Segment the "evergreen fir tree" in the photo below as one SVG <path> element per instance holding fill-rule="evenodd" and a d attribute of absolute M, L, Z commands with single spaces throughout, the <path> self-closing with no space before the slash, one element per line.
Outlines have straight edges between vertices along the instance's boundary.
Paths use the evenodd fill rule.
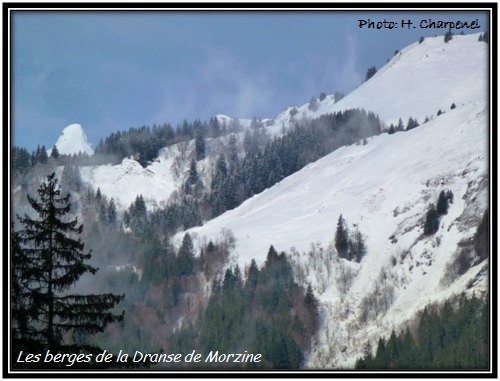
<path fill-rule="evenodd" d="M 38 162 L 38 157 L 36 152 L 34 151 L 32 151 L 31 158 L 31 166 L 35 166 Z M 38 146 L 38 150 L 39 152 L 39 148 Z"/>
<path fill-rule="evenodd" d="M 100 204 L 99 211 L 99 218 L 100 222 L 104 223 L 108 223 L 108 218 L 106 205 L 106 201 L 105 200 Z"/>
<path fill-rule="evenodd" d="M 190 185 L 194 185 L 198 182 L 199 178 L 198 172 L 197 169 L 196 162 L 194 159 L 191 161 L 189 173 L 188 182 Z"/>
<path fill-rule="evenodd" d="M 265 264 L 268 266 L 272 265 L 278 261 L 278 254 L 273 245 L 271 245 L 268 251 Z"/>
<path fill-rule="evenodd" d="M 377 71 L 375 66 L 371 66 L 367 71 L 365 79 L 365 83 L 367 81 L 376 74 Z"/>
<path fill-rule="evenodd" d="M 219 123 L 217 117 L 212 117 L 209 122 L 208 128 L 209 130 L 209 136 L 212 137 L 217 137 L 221 136 L 221 128 Z"/>
<path fill-rule="evenodd" d="M 228 159 L 229 163 L 229 166 L 232 172 L 234 172 L 239 161 L 239 159 L 237 141 L 235 134 L 231 134 L 229 140 L 229 155 Z"/>
<path fill-rule="evenodd" d="M 403 122 L 401 118 L 399 118 L 397 128 L 396 126 L 396 131 L 404 131 L 404 126 Z"/>
<path fill-rule="evenodd" d="M 247 283 L 250 289 L 254 290 L 258 283 L 259 279 L 259 269 L 255 260 L 256 259 L 252 259 L 247 274 Z"/>
<path fill-rule="evenodd" d="M 205 141 L 203 127 L 201 123 L 198 123 L 195 128 L 195 145 L 196 159 L 197 161 L 202 160 L 205 158 L 206 154 Z"/>
<path fill-rule="evenodd" d="M 30 266 L 30 259 L 26 252 L 21 249 L 21 237 L 19 232 L 12 231 L 11 280 L 12 346 L 14 351 L 14 355 L 19 354 L 21 350 L 27 353 L 35 353 L 39 350 L 38 346 L 41 339 L 40 335 L 36 330 L 32 323 L 37 320 L 37 309 L 34 303 L 34 295 L 30 292 L 31 280 L 37 273 Z"/>
<path fill-rule="evenodd" d="M 431 235 L 437 232 L 437 231 L 439 227 L 439 217 L 434 204 L 430 204 L 427 211 L 424 226 L 424 234 L 427 235 Z"/>
<path fill-rule="evenodd" d="M 447 214 L 448 210 L 448 199 L 444 190 L 440 192 L 437 203 L 436 210 L 438 216 L 445 215 Z"/>
<path fill-rule="evenodd" d="M 218 159 L 216 163 L 215 171 L 212 178 L 211 189 L 211 204 L 214 215 L 220 215 L 228 209 L 228 170 L 226 161 L 223 154 L 221 154 Z"/>
<path fill-rule="evenodd" d="M 349 247 L 348 238 L 348 233 L 346 223 L 341 214 L 338 219 L 337 228 L 335 236 L 335 246 L 337 250 L 339 257 L 343 258 L 347 258 L 348 254 Z"/>
<path fill-rule="evenodd" d="M 46 149 L 44 145 L 43 145 L 40 150 L 37 159 L 37 161 L 42 164 L 46 164 L 48 160 L 48 157 Z"/>
<path fill-rule="evenodd" d="M 357 262 L 361 262 L 361 259 L 365 256 L 366 252 L 366 248 L 363 236 L 357 227 L 349 241 L 349 249 L 350 253 L 349 254 L 348 259 L 351 260 L 355 259 Z"/>
<path fill-rule="evenodd" d="M 452 203 L 453 205 L 454 196 L 452 191 L 450 190 L 449 189 L 446 193 L 446 197 L 451 205 Z"/>
<path fill-rule="evenodd" d="M 82 181 L 80 172 L 78 166 L 70 165 L 72 164 L 68 164 L 64 166 L 61 180 L 61 184 L 62 188 L 66 191 L 80 191 L 82 185 Z"/>
<path fill-rule="evenodd" d="M 186 233 L 183 238 L 183 240 L 177 256 L 177 275 L 189 275 L 193 273 L 194 259 L 194 248 L 193 244 L 192 239 L 189 233 Z"/>
<path fill-rule="evenodd" d="M 107 222 L 110 224 L 114 224 L 117 218 L 117 212 L 115 203 L 113 198 L 111 198 L 109 202 L 108 208 L 107 211 Z"/>
<path fill-rule="evenodd" d="M 410 130 L 419 126 L 417 119 L 413 119 L 411 116 L 408 121 L 406 131 Z"/>
<path fill-rule="evenodd" d="M 12 169 L 14 173 L 24 174 L 28 172 L 32 165 L 31 156 L 27 150 L 23 148 L 13 147 L 12 150 L 12 160 L 11 158 L 12 165 Z"/>
<path fill-rule="evenodd" d="M 451 31 L 450 29 L 448 32 L 447 31 L 444 37 L 444 42 L 446 43 L 453 39 L 453 35 Z"/>
<path fill-rule="evenodd" d="M 318 326 L 319 322 L 318 316 L 319 318 L 319 302 L 318 300 L 314 294 L 311 284 L 308 284 L 308 286 L 306 292 L 304 302 L 305 300 L 306 305 L 311 312 L 314 319 L 314 321 L 312 321 L 313 328 L 315 331 Z"/>
<path fill-rule="evenodd" d="M 51 152 L 51 158 L 57 159 L 60 155 L 59 156 L 59 152 L 56 145 L 55 144 Z"/>
<path fill-rule="evenodd" d="M 146 215 L 147 211 L 145 202 L 143 197 L 141 193 L 140 195 L 136 196 L 136 198 L 133 204 L 131 205 L 130 210 L 130 214 L 132 218 L 142 218 L 146 217 Z"/>
<path fill-rule="evenodd" d="M 200 197 L 202 185 L 199 176 L 195 159 L 192 159 L 191 162 L 187 181 L 185 182 L 184 187 L 186 194 L 191 195 L 195 197 Z"/>
<path fill-rule="evenodd" d="M 40 201 L 28 196 L 29 203 L 40 219 L 33 219 L 27 216 L 18 218 L 24 229 L 13 233 L 13 290 L 12 297 L 20 297 L 24 307 L 20 309 L 14 300 L 14 306 L 12 326 L 13 331 L 14 357 L 22 350 L 29 350 L 33 353 L 49 350 L 53 353 L 97 353 L 102 350 L 90 342 L 88 336 L 102 331 L 109 324 L 123 319 L 123 315 L 114 315 L 109 311 L 125 297 L 111 294 L 91 295 L 70 294 L 68 291 L 84 273 L 96 274 L 97 269 L 85 263 L 91 258 L 91 252 L 83 253 L 84 244 L 80 240 L 73 237 L 82 233 L 83 226 L 78 224 L 77 218 L 66 223 L 65 217 L 70 211 L 70 195 L 61 196 L 58 182 L 53 172 L 38 190 Z M 47 366 L 53 367 L 58 365 L 50 362 Z M 20 336 L 20 330 L 25 330 Z"/>

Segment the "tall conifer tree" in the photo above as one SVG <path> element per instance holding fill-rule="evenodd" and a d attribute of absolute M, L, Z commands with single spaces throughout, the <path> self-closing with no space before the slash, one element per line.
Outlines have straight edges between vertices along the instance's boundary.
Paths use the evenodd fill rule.
<path fill-rule="evenodd" d="M 18 218 L 24 229 L 13 233 L 12 268 L 12 312 L 13 358 L 22 351 L 33 353 L 49 350 L 53 353 L 98 353 L 101 349 L 89 341 L 89 335 L 103 331 L 108 324 L 123 319 L 123 315 L 115 315 L 109 311 L 125 297 L 109 294 L 72 294 L 71 289 L 85 272 L 94 274 L 99 270 L 86 263 L 91 257 L 91 252 L 83 253 L 84 243 L 74 237 L 82 233 L 83 225 L 78 225 L 77 218 L 69 221 L 67 217 L 71 207 L 69 194 L 61 197 L 58 182 L 53 172 L 38 189 L 39 201 L 27 195 L 29 203 L 38 216 L 38 220 L 27 216 Z"/>
<path fill-rule="evenodd" d="M 349 245 L 348 238 L 348 233 L 345 221 L 341 213 L 338 220 L 336 233 L 335 238 L 335 246 L 337 250 L 339 257 L 346 258 L 348 254 Z"/>

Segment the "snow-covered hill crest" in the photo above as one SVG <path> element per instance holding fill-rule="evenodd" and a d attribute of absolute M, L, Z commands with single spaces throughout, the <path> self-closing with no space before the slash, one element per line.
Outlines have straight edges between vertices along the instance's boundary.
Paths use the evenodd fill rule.
<path fill-rule="evenodd" d="M 396 124 L 401 117 L 405 125 L 409 117 L 416 118 L 421 124 L 428 117 L 435 117 L 438 110 L 447 111 L 454 102 L 457 106 L 474 102 L 487 100 L 488 44 L 478 42 L 478 33 L 473 35 L 455 36 L 449 43 L 444 43 L 443 37 L 427 38 L 421 43 L 416 42 L 401 50 L 371 78 L 338 102 L 333 96 L 328 96 L 322 102 L 318 102 L 318 109 L 314 111 L 310 110 L 307 104 L 297 107 L 297 113 L 294 118 L 299 119 L 303 117 L 316 117 L 323 114 L 354 108 L 362 108 L 377 113 L 388 127 L 391 123 Z M 292 119 L 289 109 L 276 117 L 275 124 L 287 123 Z"/>

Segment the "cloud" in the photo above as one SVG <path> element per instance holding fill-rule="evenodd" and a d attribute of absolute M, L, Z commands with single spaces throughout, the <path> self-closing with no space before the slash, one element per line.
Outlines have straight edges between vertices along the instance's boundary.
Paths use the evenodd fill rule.
<path fill-rule="evenodd" d="M 189 67 L 179 76 L 164 75 L 161 81 L 162 93 L 157 112 L 155 114 L 156 120 L 178 123 L 184 119 L 191 121 L 196 118 L 206 120 L 217 114 L 225 114 L 233 117 L 248 118 L 255 116 L 260 118 L 272 117 L 276 111 L 272 101 L 276 99 L 276 90 L 272 84 L 272 68 L 263 68 L 261 64 L 250 68 L 250 63 L 245 63 L 234 53 L 221 49 L 205 48 L 202 58 L 197 62 L 192 62 Z"/>
<path fill-rule="evenodd" d="M 235 55 L 229 52 L 210 49 L 207 50 L 204 62 L 198 68 L 201 81 L 200 86 L 205 89 L 210 89 L 208 101 L 211 109 L 219 109 L 221 113 L 226 112 L 232 112 L 234 116 L 245 117 L 251 117 L 258 113 L 261 110 L 265 112 L 270 109 L 270 105 L 275 97 L 275 90 L 271 84 L 271 74 L 270 69 L 266 69 L 259 65 L 251 69 Z M 258 117 L 265 117 L 269 115 L 255 115 Z"/>
<path fill-rule="evenodd" d="M 347 34 L 344 41 L 345 47 L 345 55 L 342 60 L 336 79 L 341 91 L 347 92 L 351 91 L 360 85 L 362 81 L 362 76 L 356 68 L 356 64 L 358 60 L 357 47 L 358 49 L 358 43 L 355 37 L 351 34 Z"/>

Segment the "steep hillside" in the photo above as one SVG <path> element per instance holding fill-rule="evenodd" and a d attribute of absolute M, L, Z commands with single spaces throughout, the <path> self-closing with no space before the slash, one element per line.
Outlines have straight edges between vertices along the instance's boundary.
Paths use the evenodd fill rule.
<path fill-rule="evenodd" d="M 374 346 L 379 337 L 401 329 L 428 303 L 438 303 L 464 291 L 484 295 L 488 289 L 488 261 L 476 255 L 470 243 L 485 211 L 489 208 L 489 168 L 488 145 L 489 108 L 488 95 L 488 46 L 475 35 L 456 36 L 446 44 L 442 37 L 428 38 L 404 48 L 371 78 L 341 100 L 328 96 L 312 111 L 308 104 L 285 110 L 274 118 L 261 121 L 266 136 L 278 136 L 293 128 L 295 122 L 349 109 L 360 108 L 377 113 L 387 128 L 401 118 L 405 125 L 410 117 L 418 119 L 420 126 L 411 130 L 375 136 L 362 143 L 343 146 L 244 202 L 238 207 L 189 230 L 196 249 L 230 231 L 236 240 L 229 265 L 238 264 L 241 269 L 247 268 L 253 258 L 262 267 L 270 245 L 289 254 L 297 280 L 304 288 L 310 283 L 320 302 L 320 328 L 304 365 L 311 368 L 352 368 L 367 341 Z M 113 199 L 120 214 L 129 206 L 141 194 L 149 212 L 160 208 L 180 194 L 189 174 L 191 161 L 195 156 L 196 142 L 176 140 L 176 144 L 161 149 L 156 159 L 141 166 L 132 155 L 117 165 L 96 165 L 79 167 L 83 182 Z M 206 158 L 195 163 L 205 194 L 186 196 L 206 204 L 217 157 L 222 153 L 228 154 L 229 135 L 206 139 Z M 351 232 L 359 231 L 365 240 L 366 254 L 360 262 L 340 258 L 333 242 L 340 214 Z M 429 205 L 436 204 L 442 190 L 454 195 L 447 214 L 440 217 L 438 232 L 424 235 L 424 226 Z M 156 262 L 139 261 L 128 265 L 154 268 L 166 258 L 165 247 L 158 245 L 152 250 Z M 197 304 L 186 303 L 186 312 L 203 305 L 202 299 L 210 293 L 211 282 L 199 277 L 204 295 L 196 295 Z M 168 233 L 175 234 L 171 242 L 179 248 L 185 235 L 176 224 Z M 244 131 L 237 136 L 237 157 L 244 157 Z M 460 254 L 465 246 L 471 259 L 464 268 Z M 217 123 L 229 125 L 231 118 L 218 114 Z M 183 317 L 179 314 L 168 324 L 182 326 Z M 81 134 L 74 138 L 75 143 L 87 141 L 79 125 Z M 240 127 L 249 128 L 253 121 L 241 120 Z M 162 238 L 170 239 L 163 225 Z M 116 225 L 121 234 L 125 234 L 121 224 Z M 202 260 L 210 263 L 211 258 L 205 255 Z M 163 275 L 158 275 L 158 283 L 164 281 Z M 144 222 L 148 216 L 144 207 Z"/>
<path fill-rule="evenodd" d="M 392 329 L 398 329 L 428 303 L 443 300 L 453 294 L 463 291 L 484 293 L 488 285 L 487 265 L 483 263 L 472 268 L 462 277 L 452 273 L 450 264 L 458 256 L 459 247 L 473 235 L 488 204 L 488 113 L 486 71 L 487 65 L 486 48 L 473 36 L 459 37 L 444 45 L 442 38 L 429 39 L 406 48 L 375 76 L 335 105 L 323 104 L 315 115 L 345 107 L 363 107 L 373 110 L 389 121 L 397 121 L 398 117 L 416 116 L 422 124 L 424 115 L 433 115 L 440 109 L 447 112 L 411 131 L 383 135 L 370 139 L 367 145 L 344 147 L 321 159 L 232 210 L 198 228 L 190 229 L 191 234 L 201 240 L 217 237 L 223 229 L 231 229 L 236 239 L 235 260 L 243 267 L 253 258 L 262 263 L 271 244 L 279 250 L 293 251 L 298 270 L 304 282 L 312 283 L 322 302 L 323 319 L 322 332 L 307 365 L 313 367 L 351 367 L 367 339 L 374 341 L 381 335 L 388 335 Z M 359 264 L 339 259 L 330 244 L 334 238 L 337 220 L 341 213 L 353 230 L 355 225 L 366 237 L 367 255 Z M 439 231 L 434 236 L 423 236 L 423 227 L 426 211 L 431 203 L 436 203 L 441 190 L 451 190 L 455 197 L 448 214 L 441 218 Z M 313 242 L 316 247 L 312 255 L 305 254 Z M 449 110 L 450 103 L 455 103 L 457 108 Z M 175 240 L 180 243 L 181 233 Z"/>

